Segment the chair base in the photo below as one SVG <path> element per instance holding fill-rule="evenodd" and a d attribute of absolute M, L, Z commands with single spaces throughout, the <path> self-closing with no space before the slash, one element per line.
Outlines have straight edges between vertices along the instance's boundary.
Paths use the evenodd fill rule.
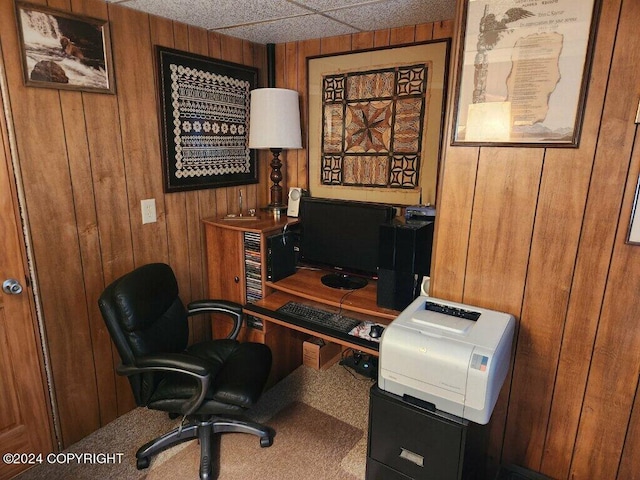
<path fill-rule="evenodd" d="M 212 434 L 232 432 L 237 433 L 248 433 L 260 437 L 260 446 L 264 448 L 271 446 L 276 432 L 269 427 L 258 423 L 234 419 L 218 417 L 211 418 L 191 420 L 188 424 L 177 428 L 151 441 L 139 448 L 136 453 L 137 461 L 136 465 L 139 470 L 146 468 L 150 465 L 150 457 L 159 453 L 169 448 L 189 440 L 198 439 L 201 447 L 200 464 L 200 480 L 212 480 L 212 471 L 211 450 Z"/>

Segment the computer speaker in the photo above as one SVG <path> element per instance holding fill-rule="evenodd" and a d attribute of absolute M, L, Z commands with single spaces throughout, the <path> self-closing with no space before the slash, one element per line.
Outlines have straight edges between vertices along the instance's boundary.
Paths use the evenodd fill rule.
<path fill-rule="evenodd" d="M 434 222 L 407 222 L 401 223 L 384 224 L 380 226 L 380 242 L 377 290 L 377 305 L 383 307 L 401 311 L 405 309 L 416 297 L 421 291 L 423 277 L 430 274 Z"/>
<path fill-rule="evenodd" d="M 298 187 L 292 187 L 289 189 L 288 200 L 287 216 L 292 217 L 299 217 L 299 211 L 300 199 L 303 194 L 303 189 Z"/>

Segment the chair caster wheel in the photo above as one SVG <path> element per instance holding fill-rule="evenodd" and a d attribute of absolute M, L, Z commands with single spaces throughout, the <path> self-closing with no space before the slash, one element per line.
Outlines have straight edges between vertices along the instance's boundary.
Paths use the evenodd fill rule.
<path fill-rule="evenodd" d="M 270 437 L 261 437 L 260 440 L 260 446 L 263 448 L 270 447 L 273 443 L 273 438 L 269 436 Z"/>
<path fill-rule="evenodd" d="M 136 466 L 138 470 L 140 470 L 148 468 L 150 464 L 150 458 L 148 457 L 139 457 L 136 462 Z"/>

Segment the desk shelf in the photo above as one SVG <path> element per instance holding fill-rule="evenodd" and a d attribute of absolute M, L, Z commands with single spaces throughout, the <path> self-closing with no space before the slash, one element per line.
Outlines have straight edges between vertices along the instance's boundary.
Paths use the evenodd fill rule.
<path fill-rule="evenodd" d="M 319 270 L 300 268 L 295 274 L 273 283 L 266 282 L 271 289 L 288 293 L 294 296 L 336 307 L 341 307 L 346 310 L 362 313 L 376 318 L 376 321 L 387 324 L 399 315 L 398 311 L 380 307 L 376 305 L 377 287 L 376 281 L 372 280 L 363 288 L 351 291 L 332 288 L 322 284 L 321 279 L 327 272 Z"/>

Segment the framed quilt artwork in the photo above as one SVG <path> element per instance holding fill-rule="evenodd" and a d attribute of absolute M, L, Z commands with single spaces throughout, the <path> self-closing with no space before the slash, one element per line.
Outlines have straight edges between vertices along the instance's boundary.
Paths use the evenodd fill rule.
<path fill-rule="evenodd" d="M 161 125 L 163 157 L 163 169 L 166 192 L 211 188 L 254 183 L 258 182 L 256 155 L 248 146 L 250 90 L 256 88 L 258 69 L 163 47 L 156 46 L 159 102 Z"/>
<path fill-rule="evenodd" d="M 308 60 L 309 104 L 309 185 L 312 196 L 350 199 L 409 205 L 419 203 L 435 203 L 438 167 L 441 150 L 449 44 L 447 40 L 400 47 L 394 47 L 333 56 L 313 57 Z"/>

